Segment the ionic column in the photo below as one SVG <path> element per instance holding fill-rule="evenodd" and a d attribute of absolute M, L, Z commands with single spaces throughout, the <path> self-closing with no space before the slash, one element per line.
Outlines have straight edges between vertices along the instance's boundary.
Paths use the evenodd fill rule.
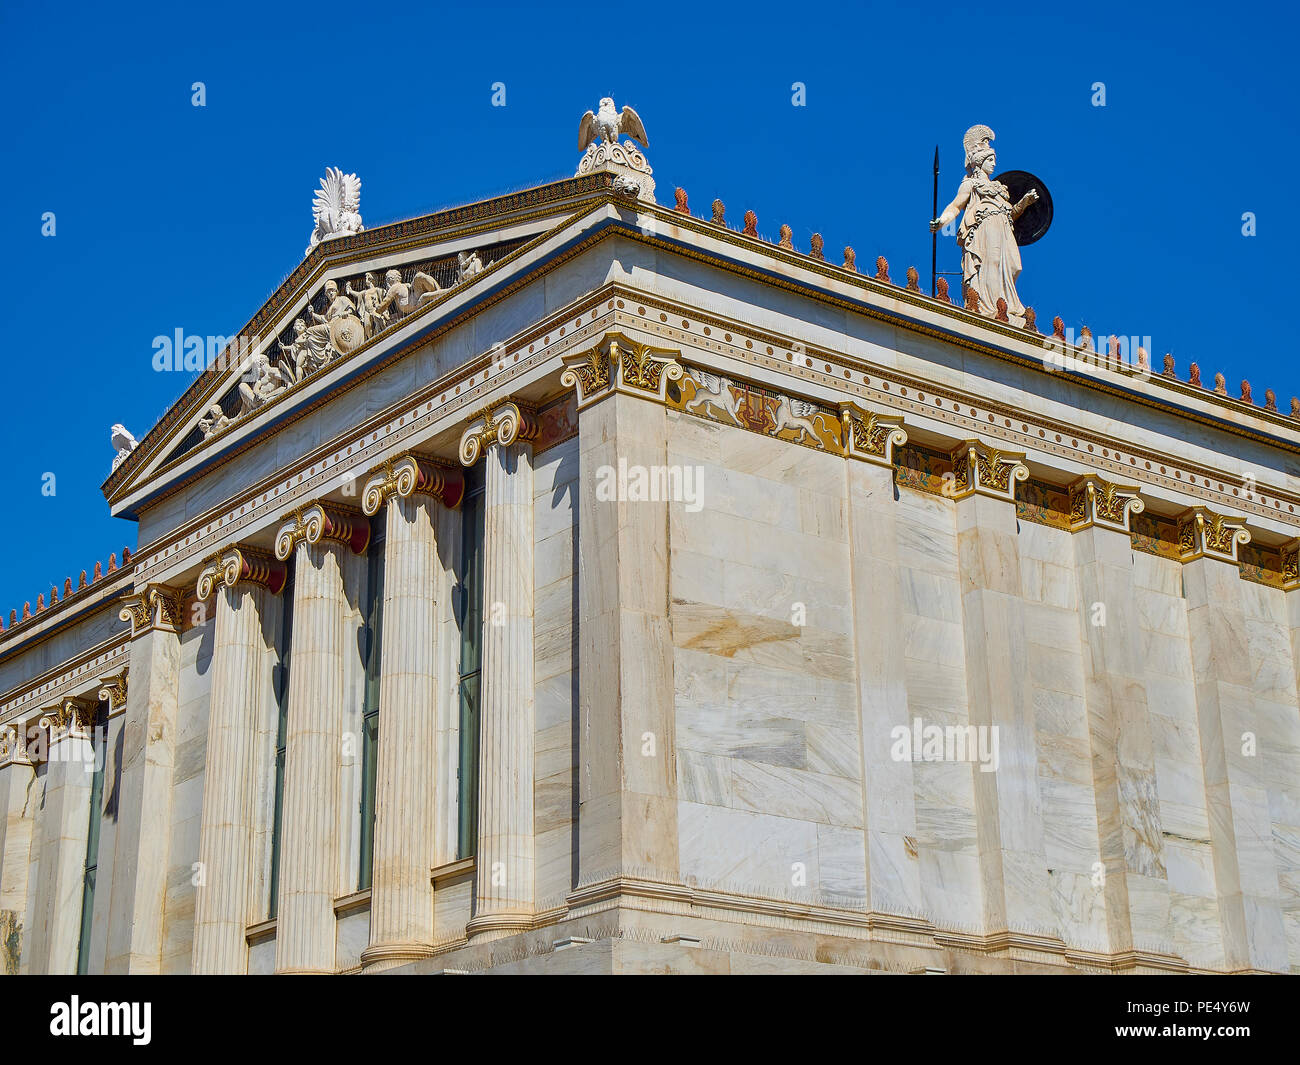
<path fill-rule="evenodd" d="M 918 862 L 908 855 L 909 839 L 917 837 L 913 764 L 891 757 L 891 730 L 900 725 L 910 726 L 904 659 L 903 601 L 899 584 L 893 450 L 908 440 L 901 421 L 845 404 L 841 411 L 847 458 L 847 507 L 862 782 L 864 800 L 866 908 L 873 911 L 919 915 L 925 910 Z"/>
<path fill-rule="evenodd" d="M 1245 749 L 1248 733 L 1259 738 L 1263 721 L 1254 704 L 1254 676 L 1237 557 L 1238 546 L 1249 542 L 1250 534 L 1240 519 L 1228 518 L 1197 506 L 1182 514 L 1178 524 L 1205 790 L 1226 967 L 1233 970 L 1288 971 L 1285 929 L 1279 902 L 1279 881 L 1273 855 L 1272 826 L 1259 751 Z"/>
<path fill-rule="evenodd" d="M 344 550 L 363 553 L 369 540 L 369 524 L 359 512 L 319 503 L 295 514 L 276 536 L 276 557 L 283 562 L 294 556 L 294 592 L 290 658 L 276 953 L 277 973 L 331 973 L 335 971 L 336 922 L 333 903 L 339 892 L 339 815 L 345 657 L 349 654 L 345 624 L 347 609 L 341 557 Z"/>
<path fill-rule="evenodd" d="M 452 786 L 435 774 L 439 695 L 437 656 L 439 619 L 436 598 L 442 568 L 435 532 L 438 506 L 458 507 L 465 490 L 462 472 L 409 455 L 389 463 L 364 486 L 363 511 L 374 516 L 387 502 L 382 615 L 381 668 L 369 945 L 362 954 L 362 964 L 386 966 L 430 955 L 434 937 L 431 869 L 436 854 L 437 789 Z"/>
<path fill-rule="evenodd" d="M 90 737 L 96 706 L 94 700 L 67 698 L 46 710 L 39 722 L 49 735 L 43 809 L 40 861 L 34 890 L 36 894 L 35 923 L 31 931 L 31 974 L 75 974 L 81 922 L 94 755 Z"/>
<path fill-rule="evenodd" d="M 161 585 L 149 585 L 128 599 L 119 616 L 131 624 L 130 676 L 119 778 L 116 782 L 118 797 L 105 968 L 107 974 L 160 972 L 163 940 L 163 921 L 171 830 L 172 790 L 179 687 L 181 603 L 177 590 Z"/>
<path fill-rule="evenodd" d="M 203 603 L 216 594 L 206 774 L 201 821 L 199 858 L 202 877 L 196 895 L 193 952 L 193 973 L 237 974 L 247 972 L 246 928 L 258 915 L 253 892 L 259 810 L 257 800 L 259 726 L 276 695 L 264 664 L 267 650 L 274 647 L 279 610 L 274 598 L 286 584 L 286 564 L 267 554 L 248 548 L 230 547 L 212 559 L 199 576 L 196 594 Z"/>
<path fill-rule="evenodd" d="M 1080 593 L 1080 618 L 1085 654 L 1083 658 L 1088 731 L 1099 847 L 1104 870 L 1102 889 L 1109 952 L 1139 962 L 1135 952 L 1170 954 L 1172 950 L 1169 895 L 1151 721 L 1149 716 L 1138 589 L 1134 585 L 1130 517 L 1145 509 L 1136 489 L 1088 475 L 1070 486 L 1073 543 Z"/>
<path fill-rule="evenodd" d="M 468 466 L 482 456 L 485 462 L 483 569 L 483 605 L 478 832 L 475 914 L 467 927 L 468 935 L 496 938 L 531 926 L 534 909 L 534 760 L 535 722 L 533 611 L 533 480 L 531 443 L 538 429 L 532 412 L 515 402 L 494 406 L 471 422 L 460 440 L 460 460 Z"/>
<path fill-rule="evenodd" d="M 970 725 L 997 729 L 999 761 L 995 771 L 973 766 L 977 837 L 980 860 L 985 933 L 1052 937 L 1058 945 L 1045 858 L 1041 803 L 1037 777 L 1038 757 L 1014 500 L 1015 483 L 1029 476 L 1021 454 L 1000 452 L 974 439 L 953 450 L 953 495 L 957 500 L 957 537 Z"/>
<path fill-rule="evenodd" d="M 675 884 L 679 879 L 676 737 L 671 623 L 669 617 L 669 492 L 654 500 L 613 498 L 601 491 L 617 470 L 638 468 L 649 476 L 669 475 L 665 397 L 668 383 L 684 374 L 674 352 L 653 349 L 627 336 L 611 332 L 592 349 L 567 361 L 560 381 L 577 390 L 579 434 L 579 615 L 580 781 L 578 889 L 631 876 Z"/>
<path fill-rule="evenodd" d="M 26 749 L 26 721 L 18 720 L 0 728 L 0 975 L 17 975 L 21 961 L 22 946 L 30 931 L 24 927 L 27 905 L 29 864 L 35 812 L 41 796 L 35 771 Z"/>

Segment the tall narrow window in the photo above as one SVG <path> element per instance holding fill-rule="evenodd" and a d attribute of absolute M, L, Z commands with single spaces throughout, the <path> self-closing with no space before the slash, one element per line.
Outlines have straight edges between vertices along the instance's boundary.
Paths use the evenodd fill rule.
<path fill-rule="evenodd" d="M 479 718 L 480 712 L 480 682 L 483 603 L 484 482 L 483 465 L 479 464 L 466 471 L 466 493 L 462 506 L 462 537 L 461 568 L 457 602 L 461 640 L 459 691 L 458 858 L 465 858 L 475 854 L 477 834 Z"/>
<path fill-rule="evenodd" d="M 275 761 L 273 820 L 271 842 L 271 861 L 269 883 L 268 919 L 277 917 L 279 875 L 283 829 L 283 807 L 286 754 L 289 681 L 295 576 L 294 559 L 288 562 L 287 580 L 282 590 L 282 620 L 279 647 L 280 660 L 276 675 L 276 690 L 278 713 Z"/>
<path fill-rule="evenodd" d="M 385 520 L 382 511 L 371 520 L 371 534 L 367 555 L 367 575 L 363 619 L 362 647 L 365 684 L 362 711 L 362 772 L 360 809 L 359 890 L 369 889 L 372 881 L 380 691 L 382 624 L 384 590 Z"/>
<path fill-rule="evenodd" d="M 101 701 L 97 708 L 91 738 L 94 766 L 91 787 L 87 846 L 84 870 L 80 930 L 76 971 L 80 976 L 89 973 L 89 956 L 93 915 L 102 814 L 102 805 L 107 747 L 107 704 Z"/>

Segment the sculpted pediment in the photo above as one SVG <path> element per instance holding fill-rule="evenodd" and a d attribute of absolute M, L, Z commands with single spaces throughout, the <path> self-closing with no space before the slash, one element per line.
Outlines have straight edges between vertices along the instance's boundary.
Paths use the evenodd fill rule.
<path fill-rule="evenodd" d="M 282 416 L 321 396 L 321 387 L 405 348 L 463 296 L 494 290 L 520 267 L 520 254 L 610 196 L 614 176 L 599 172 L 491 200 L 320 242 L 237 336 L 201 356 L 206 367 L 184 395 L 113 471 L 102 489 L 116 513 L 132 516 L 139 501 L 179 479 L 188 478 L 207 461 L 243 446 L 251 437 L 270 432 Z M 171 369 L 196 369 L 182 363 L 189 355 L 180 336 L 154 360 L 175 359 Z"/>

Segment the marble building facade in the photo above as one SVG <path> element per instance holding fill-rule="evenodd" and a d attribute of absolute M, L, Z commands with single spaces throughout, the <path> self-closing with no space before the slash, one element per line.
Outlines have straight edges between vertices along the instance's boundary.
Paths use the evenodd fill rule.
<path fill-rule="evenodd" d="M 656 203 L 644 159 L 591 146 L 577 177 L 408 221 L 321 239 L 243 331 L 253 342 L 240 363 L 210 367 L 116 467 L 103 488 L 113 513 L 139 522 L 138 551 L 105 573 L 11 619 L 0 639 L 0 971 L 20 973 L 935 972 L 1300 972 L 1300 419 L 1086 347 L 1055 361 L 1031 314 L 1021 326 L 890 281 L 883 259 L 873 276 L 744 227 Z M 996 728 L 998 761 L 896 756 L 897 730 Z"/>

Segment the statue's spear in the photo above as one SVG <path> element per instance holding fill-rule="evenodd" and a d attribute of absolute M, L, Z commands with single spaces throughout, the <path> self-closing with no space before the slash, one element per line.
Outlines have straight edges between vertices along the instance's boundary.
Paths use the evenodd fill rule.
<path fill-rule="evenodd" d="M 933 170 L 933 199 L 932 218 L 938 218 L 937 204 L 938 200 L 939 165 L 939 148 L 936 143 Z M 937 261 L 937 232 L 932 232 L 932 282 L 931 291 L 932 299 L 936 295 Z"/>

